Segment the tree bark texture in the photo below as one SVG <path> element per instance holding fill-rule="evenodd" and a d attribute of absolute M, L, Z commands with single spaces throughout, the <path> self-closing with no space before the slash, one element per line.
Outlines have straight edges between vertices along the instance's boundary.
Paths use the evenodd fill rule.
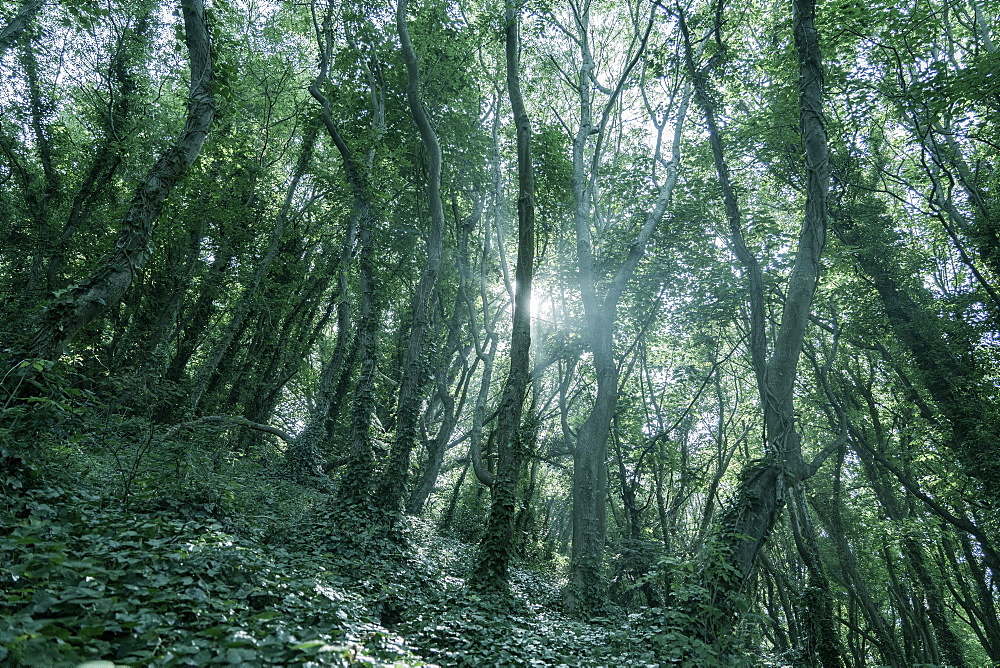
<path fill-rule="evenodd" d="M 154 228 L 169 193 L 180 181 L 197 157 L 207 137 L 214 115 L 214 99 L 212 89 L 212 61 L 210 39 L 202 0 L 181 0 L 185 29 L 185 39 L 189 54 L 191 76 L 186 123 L 175 143 L 157 160 L 137 189 L 122 221 L 115 248 L 110 257 L 91 276 L 49 307 L 38 330 L 28 344 L 29 355 L 53 360 L 59 358 L 81 329 L 119 302 L 138 273 L 145 267 L 150 255 Z"/>
<path fill-rule="evenodd" d="M 411 323 L 398 394 L 396 417 L 396 428 L 387 465 L 379 484 L 378 502 L 386 509 L 392 511 L 401 509 L 405 496 L 411 454 L 417 440 L 420 409 L 426 378 L 424 343 L 429 330 L 431 304 L 441 271 L 445 222 L 441 193 L 442 153 L 437 135 L 425 110 L 420 92 L 420 73 L 418 60 L 409 36 L 407 21 L 408 0 L 399 0 L 396 9 L 396 26 L 407 71 L 407 97 L 412 117 L 418 128 L 427 156 L 427 200 L 431 218 L 426 247 L 427 251 L 426 263 L 414 296 Z"/>
<path fill-rule="evenodd" d="M 516 129 L 518 184 L 518 240 L 509 370 L 501 395 L 495 435 L 498 451 L 497 470 L 490 490 L 491 504 L 486 527 L 479 548 L 472 582 L 477 588 L 497 590 L 506 587 L 509 565 L 514 552 L 514 537 L 516 493 L 526 448 L 520 437 L 523 407 L 530 377 L 531 313 L 532 280 L 535 257 L 535 190 L 531 146 L 531 129 L 520 86 L 519 21 L 516 8 L 512 0 L 505 2 L 505 35 L 506 81 Z"/>

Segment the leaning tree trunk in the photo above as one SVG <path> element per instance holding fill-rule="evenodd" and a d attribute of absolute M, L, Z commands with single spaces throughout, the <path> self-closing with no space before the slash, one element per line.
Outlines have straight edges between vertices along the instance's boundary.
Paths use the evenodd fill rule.
<path fill-rule="evenodd" d="M 915 386 L 922 384 L 933 403 L 939 408 L 940 419 L 926 403 L 922 408 L 925 419 L 939 422 L 951 434 L 942 443 L 955 454 L 965 474 L 979 481 L 981 495 L 1000 484 L 1000 461 L 997 456 L 1000 425 L 989 405 L 979 379 L 984 375 L 976 357 L 968 345 L 960 345 L 946 336 L 943 320 L 928 305 L 933 300 L 926 290 L 899 273 L 895 247 L 898 236 L 885 221 L 879 203 L 862 194 L 855 205 L 843 207 L 831 221 L 838 233 L 851 247 L 859 268 L 879 296 L 887 322 L 901 344 L 911 355 L 917 378 L 904 380 L 916 396 Z M 919 485 L 876 451 L 870 449 L 870 455 L 897 477 L 906 489 L 940 517 L 962 531 L 975 537 L 994 576 L 1000 576 L 1000 555 L 990 534 L 961 513 L 955 514 L 919 489 Z M 891 364 L 895 364 L 888 351 L 883 349 L 882 356 Z"/>
<path fill-rule="evenodd" d="M 121 224 L 115 249 L 110 258 L 87 279 L 50 307 L 37 331 L 28 344 L 29 355 L 50 359 L 58 359 L 78 333 L 88 324 L 119 302 L 137 274 L 144 268 L 149 258 L 154 227 L 170 192 L 177 185 L 196 159 L 207 137 L 214 115 L 211 45 L 202 0 L 181 0 L 185 29 L 185 39 L 190 58 L 191 77 L 186 123 L 177 140 L 153 165 L 136 191 Z"/>
<path fill-rule="evenodd" d="M 19 36 L 27 27 L 35 15 L 45 3 L 44 0 L 23 0 L 19 9 L 6 25 L 0 31 L 0 56 L 16 41 Z"/>
<path fill-rule="evenodd" d="M 186 402 L 188 411 L 193 414 L 197 412 L 202 399 L 208 390 L 222 363 L 229 355 L 233 344 L 245 327 L 247 319 L 253 312 L 260 288 L 279 253 L 285 226 L 290 218 L 295 199 L 295 194 L 312 158 L 317 133 L 311 129 L 304 138 L 294 172 L 286 188 L 284 199 L 275 219 L 267 249 L 257 265 L 249 282 L 238 298 L 225 328 L 220 336 L 212 344 L 206 359 L 198 368 Z"/>
<path fill-rule="evenodd" d="M 829 176 L 827 136 L 822 113 L 822 65 L 815 24 L 815 0 L 793 0 L 793 32 L 798 61 L 798 84 L 801 134 L 804 143 L 807 186 L 805 210 L 781 319 L 771 354 L 767 359 L 761 268 L 743 241 L 741 214 L 724 156 L 713 103 L 708 95 L 704 72 L 695 68 L 687 29 L 682 15 L 681 22 L 687 45 L 686 59 L 707 124 L 716 167 L 722 189 L 734 250 L 744 266 L 744 274 L 750 283 L 751 329 L 751 357 L 761 396 L 764 421 L 764 459 L 744 470 L 739 486 L 722 520 L 722 529 L 717 538 L 719 558 L 728 562 L 706 572 L 713 606 L 722 613 L 717 624 L 704 626 L 702 634 L 710 643 L 728 631 L 737 616 L 735 597 L 752 573 L 757 555 L 776 522 L 787 493 L 786 474 L 798 478 L 805 476 L 799 433 L 795 430 L 793 393 L 798 361 L 820 269 L 820 258 L 825 238 Z"/>
<path fill-rule="evenodd" d="M 46 269 L 48 290 L 54 291 L 62 287 L 62 275 L 70 240 L 92 215 L 98 204 L 110 198 L 110 187 L 122 166 L 124 155 L 120 146 L 134 124 L 142 103 L 140 84 L 135 74 L 140 68 L 140 54 L 147 55 L 153 34 L 152 7 L 145 7 L 118 44 L 112 56 L 108 68 L 109 85 L 113 88 L 113 101 L 103 119 L 103 135 L 93 154 L 87 173 L 77 190 L 61 232 L 52 240 L 52 248 Z M 194 253 L 189 262 L 197 257 Z"/>
<path fill-rule="evenodd" d="M 52 137 L 45 126 L 44 118 L 52 109 L 39 76 L 39 65 L 36 51 L 29 36 L 22 45 L 20 60 L 24 70 L 29 112 L 28 119 L 42 173 L 41 178 L 25 178 L 25 198 L 34 228 L 33 241 L 27 285 L 23 292 L 30 298 L 36 298 L 44 291 L 45 255 L 52 254 L 53 244 L 50 219 L 63 190 L 60 175 L 56 168 Z"/>
<path fill-rule="evenodd" d="M 839 556 L 836 567 L 840 573 L 840 584 L 856 602 L 856 606 L 867 621 L 872 633 L 872 640 L 882 657 L 882 662 L 891 665 L 904 665 L 905 658 L 892 627 L 884 612 L 877 604 L 849 546 L 843 511 L 843 491 L 842 478 L 849 440 L 839 447 L 834 477 L 834 495 L 824 503 L 814 498 L 810 502 L 822 519 L 827 533 L 836 547 Z M 826 369 L 821 369 L 814 356 L 812 359 L 817 383 L 823 390 L 825 395 L 836 408 L 837 404 Z M 845 414 L 837 408 L 837 419 L 834 428 L 842 429 L 845 425 L 850 432 L 852 428 Z"/>
<path fill-rule="evenodd" d="M 286 452 L 286 459 L 295 474 L 304 478 L 323 475 L 322 450 L 329 431 L 329 419 L 332 403 L 336 393 L 335 383 L 345 372 L 349 372 L 350 348 L 350 305 L 347 288 L 348 274 L 354 253 L 359 225 L 370 225 L 372 207 L 365 196 L 356 194 L 354 208 L 347 227 L 338 264 L 337 283 L 337 336 L 333 351 L 323 365 L 314 406 L 304 429 L 297 437 L 294 444 Z M 318 91 L 314 85 L 309 90 L 323 105 L 323 120 L 343 158 L 348 181 L 354 191 L 361 187 L 355 185 L 357 178 L 352 162 L 353 156 L 340 137 L 337 128 L 330 115 L 329 103 Z"/>
<path fill-rule="evenodd" d="M 937 579 L 933 577 L 926 563 L 922 547 L 913 535 L 905 534 L 899 538 L 899 545 L 908 567 L 913 576 L 913 589 L 917 592 L 916 597 L 921 599 L 933 632 L 933 643 L 948 665 L 958 667 L 966 665 L 958 638 L 955 633 L 945 606 L 943 593 Z M 912 516 L 912 511 L 901 504 L 896 495 L 875 466 L 875 459 L 863 451 L 872 449 L 870 445 L 859 447 L 857 443 L 864 437 L 855 430 L 854 447 L 863 466 L 863 470 L 885 516 L 893 522 L 903 526 Z"/>
<path fill-rule="evenodd" d="M 956 454 L 966 474 L 979 480 L 985 489 L 996 489 L 1000 482 L 1000 448 L 996 437 L 1000 434 L 1000 423 L 993 417 L 975 382 L 967 380 L 977 374 L 975 357 L 965 351 L 956 351 L 943 334 L 937 315 L 920 303 L 901 285 L 888 265 L 886 247 L 860 249 L 856 254 L 860 266 L 871 280 L 881 299 L 886 317 L 898 339 L 910 352 L 926 388 L 941 410 L 951 428 L 951 438 L 945 444 Z"/>

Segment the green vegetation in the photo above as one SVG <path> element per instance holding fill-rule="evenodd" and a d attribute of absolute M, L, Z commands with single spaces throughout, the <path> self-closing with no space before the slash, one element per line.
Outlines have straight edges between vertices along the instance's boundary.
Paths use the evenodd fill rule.
<path fill-rule="evenodd" d="M 549 569 L 516 568 L 507 597 L 477 596 L 464 583 L 475 553 L 470 545 L 441 535 L 431 523 L 408 518 L 389 531 L 353 520 L 312 489 L 288 482 L 274 469 L 233 459 L 212 465 L 208 458 L 180 474 L 172 462 L 145 460 L 141 445 L 113 452 L 89 438 L 53 450 L 51 461 L 28 461 L 9 445 L 3 450 L 8 500 L 2 512 L 5 591 L 0 599 L 0 659 L 5 665 L 62 666 L 97 660 L 138 666 L 264 665 L 401 666 L 444 665 L 646 666 L 693 651 L 677 630 L 684 624 L 658 609 L 581 623 L 562 614 L 559 590 L 564 579 Z M 129 503 L 123 502 L 124 481 L 131 473 Z M 117 469 L 125 461 L 130 472 Z"/>
<path fill-rule="evenodd" d="M 397 0 L 0 0 L 0 666 L 339 665 L 942 668 L 1000 666 L 1000 35 L 1000 0 Z"/>

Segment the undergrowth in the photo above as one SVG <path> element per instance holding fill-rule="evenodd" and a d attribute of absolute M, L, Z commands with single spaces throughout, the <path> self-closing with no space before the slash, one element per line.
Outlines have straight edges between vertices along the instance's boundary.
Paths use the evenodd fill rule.
<path fill-rule="evenodd" d="M 468 591 L 461 576 L 467 571 L 473 551 L 469 545 L 437 536 L 429 525 L 409 519 L 389 538 L 374 530 L 365 536 L 347 536 L 331 527 L 321 506 L 312 520 L 291 527 L 297 538 L 282 537 L 283 546 L 226 529 L 229 522 L 181 505 L 125 510 L 120 503 L 84 488 L 44 485 L 26 492 L 3 508 L 0 547 L 5 556 L 0 611 L 0 665 L 67 666 L 98 659 L 131 666 L 269 665 L 478 666 L 646 666 L 663 663 L 665 642 L 672 642 L 662 614 L 650 613 L 586 623 L 567 618 L 559 612 L 559 580 L 528 570 L 515 570 L 510 598 L 480 598 Z"/>
<path fill-rule="evenodd" d="M 722 665 L 712 651 L 679 631 L 689 620 L 671 618 L 679 613 L 657 608 L 584 622 L 563 615 L 560 575 L 526 568 L 514 568 L 510 593 L 499 599 L 472 594 L 463 579 L 470 570 L 475 546 L 439 535 L 430 521 L 375 515 L 374 509 L 341 507 L 316 490 L 296 485 L 259 461 L 229 459 L 224 447 L 205 441 L 198 447 L 186 446 L 182 463 L 170 456 L 176 445 L 141 439 L 142 427 L 110 422 L 100 430 L 76 430 L 76 416 L 67 413 L 65 433 L 35 431 L 41 439 L 24 449 L 23 426 L 41 418 L 38 412 L 23 414 L 17 431 L 0 429 L 0 554 L 0 666 L 73 666 L 98 659 L 123 666 L 589 666 Z M 51 402 L 40 407 L 62 412 L 62 405 Z"/>
<path fill-rule="evenodd" d="M 166 510 L 137 514 L 102 506 L 100 497 L 48 487 L 27 493 L 13 515 L 6 511 L 0 549 L 5 553 L 4 591 L 0 598 L 0 663 L 29 666 L 73 665 L 84 660 L 103 659 L 126 665 L 176 666 L 217 664 L 240 665 L 422 665 L 401 641 L 372 618 L 366 600 L 351 591 L 342 578 L 306 557 L 229 534 L 214 518 Z"/>

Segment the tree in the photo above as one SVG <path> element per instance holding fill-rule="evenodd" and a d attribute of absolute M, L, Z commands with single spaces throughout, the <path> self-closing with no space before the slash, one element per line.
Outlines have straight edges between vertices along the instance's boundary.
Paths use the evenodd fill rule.
<path fill-rule="evenodd" d="M 388 510 L 396 510 L 402 507 L 408 474 L 410 458 L 417 436 L 419 409 L 425 377 L 423 362 L 425 338 L 428 334 L 431 299 L 441 272 L 445 217 L 441 194 L 442 153 L 437 134 L 424 107 L 420 91 L 421 75 L 416 53 L 411 42 L 407 25 L 408 0 L 399 0 L 396 9 L 396 26 L 407 73 L 406 92 L 410 110 L 427 154 L 427 175 L 426 194 L 430 220 L 427 242 L 427 254 L 426 265 L 415 291 L 409 333 L 400 382 L 396 414 L 396 428 L 388 464 L 378 485 L 380 504 Z"/>
<path fill-rule="evenodd" d="M 717 175 L 722 189 L 733 251 L 743 266 L 750 304 L 750 354 L 759 392 L 764 425 L 763 461 L 745 468 L 739 488 L 722 520 L 721 555 L 736 577 L 722 577 L 714 589 L 715 604 L 724 609 L 721 629 L 708 628 L 710 641 L 727 628 L 733 613 L 725 599 L 735 594 L 749 578 L 761 546 L 774 527 L 790 486 L 811 476 L 819 466 L 817 461 L 808 466 L 802 461 L 801 437 L 795 425 L 794 392 L 797 366 L 820 271 L 820 260 L 826 233 L 827 201 L 830 180 L 827 137 L 823 116 L 823 72 L 815 23 L 815 4 L 805 0 L 793 2 L 793 30 L 798 63 L 798 86 L 801 134 L 805 151 L 806 201 L 794 262 L 787 284 L 782 315 L 770 354 L 767 350 L 762 272 L 759 263 L 746 246 L 739 204 L 731 181 L 713 105 L 703 73 L 695 65 L 691 40 L 682 12 L 679 19 L 686 43 L 685 58 L 708 129 Z M 830 648 L 830 665 L 841 664 L 834 648 Z"/>
<path fill-rule="evenodd" d="M 50 306 L 40 326 L 27 345 L 30 356 L 56 360 L 80 330 L 117 303 L 123 296 L 138 272 L 142 271 L 149 258 L 149 246 L 155 225 L 167 197 L 196 159 L 207 137 L 214 115 L 213 75 L 211 47 L 204 7 L 200 0 L 182 0 L 181 5 L 184 19 L 185 39 L 189 54 L 191 75 L 186 122 L 178 138 L 150 169 L 137 189 L 122 221 L 113 253 L 91 276 Z"/>
<path fill-rule="evenodd" d="M 579 288 L 584 309 L 587 343 L 592 354 L 597 387 L 593 405 L 577 436 L 573 451 L 573 551 L 570 581 L 566 593 L 569 608 L 587 616 L 603 606 L 603 558 L 606 533 L 607 444 L 618 395 L 618 372 L 613 350 L 614 328 L 619 302 L 665 212 L 678 177 L 680 158 L 680 136 L 687 107 L 686 95 L 677 102 L 674 124 L 673 153 L 667 167 L 667 175 L 657 189 L 655 201 L 628 247 L 627 254 L 615 270 L 602 295 L 598 292 L 602 277 L 595 265 L 592 239 L 592 208 L 608 127 L 633 70 L 643 56 L 655 20 L 655 10 L 638 26 L 622 70 L 611 87 L 601 86 L 595 77 L 595 61 L 591 50 L 590 3 L 570 3 L 573 14 L 572 34 L 579 52 L 580 66 L 573 87 L 579 98 L 579 122 L 572 141 L 573 228 L 575 233 Z M 595 88 L 607 94 L 595 120 L 592 92 Z M 592 141 L 595 147 L 588 156 L 588 147 Z"/>
<path fill-rule="evenodd" d="M 375 621 L 392 632 L 379 661 L 395 661 L 398 636 L 425 660 L 510 664 L 545 658 L 572 665 L 978 665 L 1000 660 L 996 389 L 1000 373 L 996 150 L 996 0 L 951 0 L 943 4 L 768 2 L 640 2 L 482 3 L 438 0 L 382 6 L 363 0 L 196 4 L 141 0 L 110 5 L 12 0 L 0 7 L 0 350 L 7 360 L 0 391 L 0 541 L 15 557 L 0 617 L 0 660 L 77 664 L 111 647 L 139 648 L 142 634 L 91 620 L 92 596 L 116 600 L 122 614 L 159 620 L 139 590 L 120 597 L 116 578 L 50 559 L 94 537 L 97 562 L 138 564 L 131 548 L 155 555 L 183 541 L 186 567 L 225 562 L 210 590 L 238 600 L 258 557 L 295 592 L 349 583 L 360 626 L 342 618 L 357 661 Z M 215 643 L 236 655 L 295 661 L 340 653 L 309 596 L 292 596 L 278 606 L 298 625 L 295 642 Z M 181 614 L 172 641 L 115 660 L 153 663 L 205 629 Z M 279 621 L 237 614 L 228 626 L 259 640 Z M 198 661 L 222 656 L 195 639 Z"/>
<path fill-rule="evenodd" d="M 5 50 L 11 46 L 25 29 L 33 17 L 40 9 L 44 3 L 44 0 L 23 0 L 15 15 L 9 19 L 7 23 L 0 32 L 0 56 L 2 56 Z"/>
<path fill-rule="evenodd" d="M 509 354 L 510 364 L 497 411 L 497 426 L 494 433 L 498 451 L 496 474 L 492 479 L 490 516 L 479 549 L 473 585 L 486 589 L 496 589 L 506 585 L 509 565 L 514 546 L 516 492 L 527 445 L 523 440 L 527 436 L 521 429 L 524 403 L 530 378 L 531 312 L 533 274 L 535 259 L 535 187 L 531 143 L 531 128 L 520 84 L 520 57 L 519 20 L 515 4 L 507 0 L 504 12 L 506 72 L 507 87 L 516 129 L 518 186 L 517 211 L 518 248 L 515 275 L 515 292 Z"/>

